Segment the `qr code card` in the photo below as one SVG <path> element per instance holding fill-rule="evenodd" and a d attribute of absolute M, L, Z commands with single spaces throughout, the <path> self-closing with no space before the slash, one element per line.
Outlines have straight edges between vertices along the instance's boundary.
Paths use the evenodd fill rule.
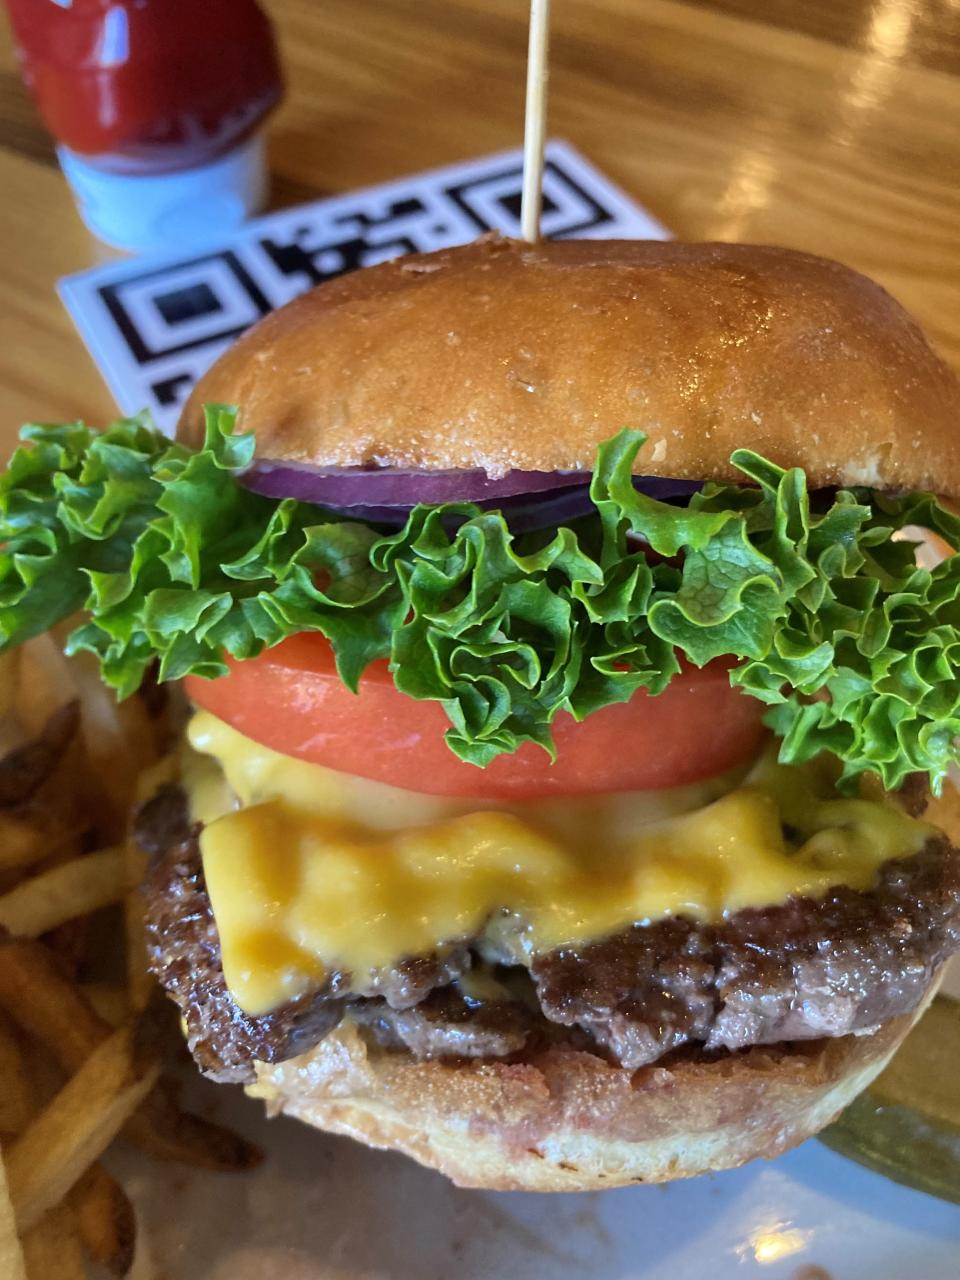
<path fill-rule="evenodd" d="M 59 282 L 59 293 L 123 413 L 148 408 L 161 428 L 172 432 L 180 409 L 195 382 L 240 333 L 263 315 L 307 289 L 344 272 L 411 252 L 427 251 L 466 242 L 489 230 L 519 236 L 523 154 L 517 150 L 418 174 L 359 191 L 282 210 L 248 223 L 239 234 L 191 252 L 129 259 L 68 276 Z M 545 237 L 666 239 L 670 233 L 566 143 L 554 139 L 547 146 L 543 193 L 542 231 Z"/>

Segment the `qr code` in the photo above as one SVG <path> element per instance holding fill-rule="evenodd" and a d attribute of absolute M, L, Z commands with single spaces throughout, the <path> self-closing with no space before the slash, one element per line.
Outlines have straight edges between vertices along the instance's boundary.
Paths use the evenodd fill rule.
<path fill-rule="evenodd" d="M 66 277 L 59 284 L 59 293 L 123 412 L 131 413 L 146 407 L 160 426 L 172 432 L 180 409 L 195 382 L 234 339 L 261 316 L 309 288 L 342 273 L 402 255 L 464 243 L 489 230 L 519 235 L 522 153 L 517 151 L 460 164 L 285 210 L 253 221 L 227 242 L 209 246 L 188 257 L 167 255 L 136 258 Z M 544 178 L 542 228 L 545 237 L 667 238 L 667 231 L 564 142 L 548 143 Z"/>

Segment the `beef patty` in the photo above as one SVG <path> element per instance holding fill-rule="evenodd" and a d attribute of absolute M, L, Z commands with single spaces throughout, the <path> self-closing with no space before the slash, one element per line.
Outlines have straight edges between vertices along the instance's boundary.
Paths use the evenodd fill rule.
<path fill-rule="evenodd" d="M 138 814 L 136 838 L 151 858 L 146 891 L 151 967 L 183 1013 L 189 1046 L 203 1073 L 222 1081 L 250 1081 L 255 1061 L 278 1062 L 309 1050 L 348 1013 L 383 1045 L 406 1049 L 418 1057 L 510 1057 L 538 1040 L 564 1038 L 633 1069 L 689 1044 L 717 1050 L 870 1031 L 882 1021 L 915 1008 L 938 966 L 960 946 L 960 853 L 943 836 L 932 838 L 918 855 L 886 863 L 871 891 L 835 887 L 822 900 L 792 899 L 781 905 L 741 911 L 717 925 L 678 918 L 632 927 L 609 939 L 528 958 L 511 943 L 510 928 L 496 929 L 497 943 L 481 938 L 359 976 L 335 970 L 321 989 L 260 1017 L 250 1017 L 237 1006 L 224 983 L 218 935 L 205 885 L 196 826 L 190 826 L 184 792 L 172 785 L 162 789 Z M 494 965 L 504 982 L 477 988 L 466 975 L 478 964 Z"/>

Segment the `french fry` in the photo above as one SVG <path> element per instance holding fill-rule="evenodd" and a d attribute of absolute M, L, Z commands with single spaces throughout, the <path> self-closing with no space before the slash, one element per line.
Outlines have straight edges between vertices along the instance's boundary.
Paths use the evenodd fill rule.
<path fill-rule="evenodd" d="M 56 770 L 76 739 L 79 722 L 79 706 L 75 700 L 65 704 L 52 713 L 38 733 L 32 735 L 16 748 L 7 753 L 0 761 L 0 803 L 6 808 L 21 806 L 31 799 Z"/>
<path fill-rule="evenodd" d="M 128 990 L 122 986 L 104 982 L 81 983 L 79 988 L 83 996 L 90 1004 L 102 1021 L 115 1028 L 128 1020 L 132 1011 Z"/>
<path fill-rule="evenodd" d="M 53 636 L 48 632 L 30 639 L 19 649 L 19 671 L 14 703 L 16 714 L 28 735 L 39 734 L 51 715 L 64 705 L 77 697 L 76 685 L 71 675 L 69 663 Z"/>
<path fill-rule="evenodd" d="M 147 967 L 146 931 L 143 899 L 137 888 L 128 893 L 124 907 L 124 918 L 126 937 L 127 980 L 131 1005 L 136 1012 L 146 1008 L 156 990 L 156 984 Z M 140 805 L 149 800 L 161 785 L 174 781 L 178 771 L 178 763 L 174 754 L 167 754 L 141 772 L 137 780 L 135 802 Z M 129 832 L 124 845 L 129 884 L 139 886 L 143 881 L 147 868 L 147 856 Z"/>
<path fill-rule="evenodd" d="M 21 1242 L 28 1280 L 72 1280 L 76 1277 L 85 1277 L 82 1252 L 78 1242 L 76 1224 L 71 1213 L 62 1205 L 57 1205 L 23 1236 Z M 0 1066 L 0 1088 L 8 1099 L 13 1080 L 19 1096 L 15 1113 L 11 1113 L 12 1130 L 3 1136 L 10 1144 L 14 1139 L 13 1128 L 18 1132 L 26 1128 L 38 1111 L 37 1096 L 51 1096 L 59 1086 L 61 1077 L 50 1057 L 35 1052 L 35 1046 L 17 1043 L 12 1031 L 7 1031 L 9 1047 L 17 1056 L 16 1064 L 8 1060 Z"/>
<path fill-rule="evenodd" d="M 0 870 L 18 869 L 59 853 L 65 844 L 69 847 L 89 826 L 89 815 L 85 813 L 86 771 L 78 730 L 80 721 L 79 705 L 74 700 L 58 708 L 47 720 L 40 731 L 19 743 L 0 758 Z"/>
<path fill-rule="evenodd" d="M 158 759 L 139 774 L 135 791 L 134 800 L 137 805 L 143 804 L 151 799 L 160 787 L 166 784 L 175 783 L 179 777 L 180 765 L 177 753 L 168 753 Z"/>
<path fill-rule="evenodd" d="M 132 1267 L 136 1244 L 136 1217 L 130 1201 L 120 1184 L 99 1164 L 94 1164 L 77 1184 L 70 1196 L 83 1246 L 91 1260 L 118 1277 L 125 1277 Z"/>
<path fill-rule="evenodd" d="M 264 1157 L 260 1149 L 233 1131 L 188 1111 L 181 1110 L 176 1100 L 176 1088 L 169 1079 L 162 1078 L 155 1089 L 125 1127 L 124 1134 L 142 1149 L 155 1157 L 217 1172 L 243 1172 L 259 1165 Z"/>
<path fill-rule="evenodd" d="M 68 921 L 87 914 L 121 899 L 127 889 L 125 860 L 122 849 L 113 848 L 78 857 L 24 881 L 0 898 L 0 925 L 16 936 L 36 937 Z"/>
<path fill-rule="evenodd" d="M 24 1235 L 22 1244 L 26 1265 L 27 1280 L 86 1280 L 86 1264 L 76 1218 L 71 1208 L 65 1204 L 58 1204 L 48 1211 L 39 1222 Z"/>
<path fill-rule="evenodd" d="M 12 1029 L 6 1018 L 1 1018 L 0 1023 L 0 1135 L 8 1137 L 17 1133 L 27 1125 L 33 1109 L 33 1099 L 22 1053 Z"/>
<path fill-rule="evenodd" d="M 15 706 L 20 676 L 20 648 L 13 648 L 5 651 L 0 657 L 0 718 L 15 714 Z"/>
<path fill-rule="evenodd" d="M 48 1048 L 65 1070 L 71 1073 L 81 1067 L 95 1047 L 111 1033 L 111 1026 L 98 1015 L 79 987 L 68 980 L 50 952 L 40 943 L 30 939 L 0 939 L 0 1006 Z M 125 1135 L 143 1149 L 159 1157 L 193 1166 L 226 1172 L 241 1171 L 254 1167 L 262 1158 L 259 1149 L 231 1131 L 179 1108 L 172 1085 L 163 1080 L 124 1127 Z"/>
<path fill-rule="evenodd" d="M 0 1005 L 16 1022 L 44 1045 L 68 1073 L 78 1070 L 93 1051 L 111 1032 L 111 1026 L 98 1016 L 77 986 L 66 977 L 55 956 L 41 943 L 31 939 L 0 939 Z"/>
<path fill-rule="evenodd" d="M 132 886 L 143 878 L 146 856 L 127 835 L 131 807 L 177 776 L 178 762 L 170 752 L 175 716 L 168 701 L 133 698 L 119 705 L 101 682 L 95 661 L 86 654 L 69 660 L 61 653 L 67 623 L 0 658 L 0 1139 L 5 1144 L 0 1169 L 0 1280 L 82 1280 L 86 1260 L 120 1278 L 131 1270 L 136 1243 L 136 1220 L 127 1194 L 97 1160 L 119 1130 L 152 1155 L 215 1171 L 248 1170 L 262 1157 L 243 1137 L 179 1108 L 175 1083 L 161 1076 L 157 1051 L 145 1043 L 154 1021 L 149 1007 L 157 989 L 147 970 L 142 903 Z M 127 969 L 124 986 L 101 982 L 80 987 L 70 976 L 86 952 L 87 917 L 101 907 L 121 900 L 124 906 Z M 91 854 L 81 853 L 93 843 L 109 846 Z"/>
<path fill-rule="evenodd" d="M 128 996 L 132 1007 L 138 1013 L 146 1008 L 156 990 L 156 984 L 147 966 L 147 940 L 143 898 L 138 888 L 134 887 L 128 893 L 124 903 L 124 920 L 126 943 L 126 959 Z M 139 886 L 143 881 L 146 871 L 146 856 L 132 836 L 128 836 L 124 846 L 125 876 L 128 885 Z"/>
<path fill-rule="evenodd" d="M 0 1275 L 6 1280 L 27 1280 L 26 1266 L 16 1227 L 15 1212 L 10 1198 L 4 1159 L 0 1157 Z"/>
<path fill-rule="evenodd" d="M 139 774 L 155 760 L 155 733 L 142 699 L 134 696 L 118 704 L 114 693 L 104 685 L 95 659 L 90 654 L 79 654 L 71 660 L 70 671 L 80 697 L 83 740 L 97 780 L 105 793 L 110 811 L 111 838 L 118 837 L 125 829 Z"/>
<path fill-rule="evenodd" d="M 9 1190 L 20 1232 L 28 1231 L 46 1212 L 59 1202 L 107 1147 L 156 1082 L 161 1068 L 154 1053 L 146 1050 L 135 1026 L 114 1031 L 90 1056 L 19 1137 L 10 1146 L 5 1156 Z"/>
<path fill-rule="evenodd" d="M 24 868 L 42 860 L 50 851 L 50 844 L 42 827 L 36 822 L 0 810 L 0 869 L 11 869 Z"/>
<path fill-rule="evenodd" d="M 70 1194 L 71 1215 L 58 1206 L 47 1213 L 23 1238 L 28 1280 L 53 1280 L 57 1277 L 85 1276 L 82 1253 L 78 1245 L 78 1236 L 90 1258 L 118 1277 L 126 1276 L 132 1265 L 136 1240 L 136 1222 L 133 1208 L 123 1189 L 101 1165 L 95 1163 L 82 1177 Z M 0 1131 L 9 1136 L 26 1128 L 37 1109 L 31 1084 L 41 1063 L 35 1060 L 31 1080 L 27 1079 L 23 1053 L 6 1018 L 0 1015 Z M 126 1008 L 122 988 L 109 988 L 110 995 L 118 995 Z M 0 1268 L 0 1277 L 8 1273 Z"/>

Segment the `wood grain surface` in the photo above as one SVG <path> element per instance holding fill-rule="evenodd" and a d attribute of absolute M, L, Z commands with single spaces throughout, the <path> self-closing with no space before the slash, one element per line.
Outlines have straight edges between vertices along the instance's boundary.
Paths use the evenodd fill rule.
<path fill-rule="evenodd" d="M 838 257 L 878 278 L 917 314 L 940 349 L 960 366 L 960 0 L 554 0 L 550 134 L 567 138 L 682 237 L 778 242 Z M 528 3 L 519 0 L 271 0 L 288 76 L 288 98 L 274 118 L 271 135 L 275 206 L 295 202 L 520 143 Z M 58 277 L 110 256 L 81 228 L 46 135 L 21 87 L 6 26 L 0 36 L 0 426 L 4 443 L 25 418 L 105 420 L 113 403 L 53 289 Z"/>

